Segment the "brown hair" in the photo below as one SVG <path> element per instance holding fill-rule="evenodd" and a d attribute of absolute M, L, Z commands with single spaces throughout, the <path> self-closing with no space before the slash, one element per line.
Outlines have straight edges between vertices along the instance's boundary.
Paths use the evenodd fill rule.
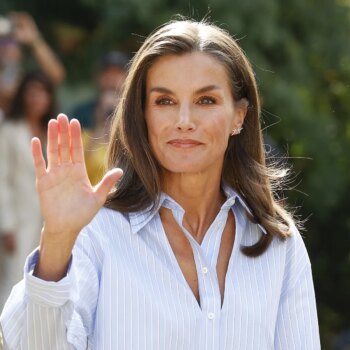
<path fill-rule="evenodd" d="M 23 119 L 25 117 L 25 113 L 24 98 L 27 93 L 28 89 L 28 85 L 34 82 L 39 83 L 49 95 L 50 101 L 49 105 L 47 109 L 42 116 L 42 119 L 40 120 L 40 124 L 45 131 L 49 121 L 56 113 L 55 98 L 55 89 L 53 84 L 49 78 L 46 74 L 39 70 L 34 70 L 27 73 L 22 79 L 20 83 L 11 105 L 11 108 L 8 114 L 8 119 L 15 120 Z"/>
<path fill-rule="evenodd" d="M 244 198 L 253 213 L 249 219 L 262 225 L 267 231 L 267 235 L 262 235 L 259 241 L 251 246 L 242 247 L 243 252 L 249 256 L 258 256 L 266 250 L 275 235 L 283 240 L 289 235 L 293 221 L 290 215 L 274 197 L 272 187 L 283 175 L 280 170 L 266 167 L 260 120 L 260 105 L 254 73 L 244 53 L 235 40 L 224 30 L 214 25 L 203 22 L 196 22 L 189 20 L 170 21 L 148 37 L 133 59 L 130 67 L 123 94 L 114 119 L 108 153 L 108 168 L 119 167 L 124 170 L 124 175 L 113 192 L 109 196 L 106 202 L 106 207 L 126 212 L 136 211 L 155 207 L 159 200 L 161 189 L 160 168 L 151 151 L 147 136 L 147 128 L 144 116 L 147 72 L 157 58 L 167 55 L 178 55 L 194 52 L 204 52 L 217 59 L 227 70 L 232 88 L 233 100 L 238 101 L 244 98 L 249 102 L 248 112 L 244 122 L 244 128 L 240 135 L 230 138 L 223 165 L 222 180 Z"/>

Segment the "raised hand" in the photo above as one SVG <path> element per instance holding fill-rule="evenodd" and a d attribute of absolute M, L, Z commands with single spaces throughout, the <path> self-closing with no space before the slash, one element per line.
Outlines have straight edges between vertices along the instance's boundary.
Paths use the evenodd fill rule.
<path fill-rule="evenodd" d="M 13 12 L 10 16 L 15 25 L 14 26 L 14 36 L 16 40 L 22 44 L 28 45 L 32 45 L 34 42 L 40 38 L 40 33 L 34 20 L 30 14 L 25 12 Z"/>
<path fill-rule="evenodd" d="M 111 188 L 122 175 L 121 169 L 114 169 L 108 172 L 97 186 L 92 187 L 88 178 L 85 167 L 80 125 L 78 121 L 73 119 L 70 123 L 65 115 L 61 114 L 56 119 L 50 120 L 48 127 L 47 167 L 42 153 L 40 140 L 36 137 L 32 141 L 32 153 L 35 166 L 37 181 L 37 187 L 42 215 L 44 220 L 44 226 L 41 239 L 39 261 L 35 270 L 35 274 L 42 278 L 50 280 L 57 280 L 64 275 L 76 238 L 83 227 L 88 224 L 104 203 Z"/>

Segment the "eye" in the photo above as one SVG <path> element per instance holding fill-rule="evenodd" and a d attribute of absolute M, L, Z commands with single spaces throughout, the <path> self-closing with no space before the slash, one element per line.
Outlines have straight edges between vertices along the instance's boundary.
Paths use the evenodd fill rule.
<path fill-rule="evenodd" d="M 200 97 L 197 103 L 200 104 L 206 104 L 206 105 L 210 104 L 214 104 L 216 103 L 216 99 L 214 97 L 208 96 L 204 96 Z"/>
<path fill-rule="evenodd" d="M 155 104 L 158 105 L 173 105 L 174 103 L 174 101 L 168 97 L 160 97 L 156 99 Z"/>

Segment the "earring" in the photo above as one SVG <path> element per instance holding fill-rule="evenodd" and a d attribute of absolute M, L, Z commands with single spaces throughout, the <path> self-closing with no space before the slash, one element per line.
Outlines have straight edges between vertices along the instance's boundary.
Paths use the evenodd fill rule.
<path fill-rule="evenodd" d="M 240 133 L 243 129 L 243 127 L 239 127 L 241 128 L 237 128 L 233 129 L 230 135 L 233 136 L 239 134 L 240 134 Z"/>

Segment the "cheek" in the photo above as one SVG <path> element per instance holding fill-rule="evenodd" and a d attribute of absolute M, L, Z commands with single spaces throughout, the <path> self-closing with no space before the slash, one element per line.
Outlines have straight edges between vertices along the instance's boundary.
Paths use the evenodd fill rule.
<path fill-rule="evenodd" d="M 208 136 L 212 138 L 214 142 L 221 144 L 227 144 L 232 128 L 230 119 L 229 118 L 225 118 L 219 115 L 215 118 L 212 119 L 210 123 L 206 126 L 206 130 L 208 134 Z"/>
<path fill-rule="evenodd" d="M 46 108 L 49 106 L 50 102 L 50 98 L 47 94 L 41 93 L 34 94 L 33 92 L 33 94 L 29 94 L 25 99 L 25 102 L 27 106 L 32 106 L 37 107 Z"/>
<path fill-rule="evenodd" d="M 147 125 L 149 141 L 151 142 L 155 142 L 165 137 L 166 137 L 167 132 L 170 128 L 170 124 L 168 120 L 167 115 L 163 113 L 160 111 L 152 111 L 152 113 L 147 113 L 146 111 L 146 125 Z"/>
<path fill-rule="evenodd" d="M 148 140 L 150 147 L 151 151 L 153 155 L 161 165 L 166 167 L 166 165 L 169 159 L 169 150 L 167 146 L 167 142 L 170 138 L 172 127 L 171 129 L 170 124 L 163 115 L 158 115 L 153 114 L 152 117 L 148 116 L 146 120 L 148 131 Z"/>
<path fill-rule="evenodd" d="M 223 133 L 221 129 L 220 131 L 218 131 L 216 138 L 215 136 L 214 145 L 215 145 L 213 151 L 221 154 L 225 153 L 226 150 L 228 146 L 229 138 L 226 132 Z"/>
<path fill-rule="evenodd" d="M 48 109 L 50 107 L 51 103 L 51 98 L 47 96 L 44 103 L 45 109 Z"/>

